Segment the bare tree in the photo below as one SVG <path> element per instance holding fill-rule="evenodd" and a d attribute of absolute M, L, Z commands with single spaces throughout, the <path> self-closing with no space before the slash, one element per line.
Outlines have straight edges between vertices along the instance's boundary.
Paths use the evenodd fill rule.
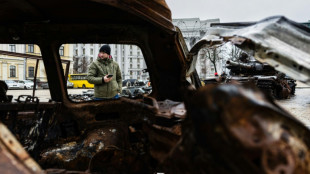
<path fill-rule="evenodd" d="M 73 57 L 73 62 L 74 60 L 73 67 L 73 73 L 78 74 L 82 73 L 86 73 L 88 69 L 89 63 L 87 59 L 87 57 L 83 57 L 85 56 L 81 57 Z"/>
<path fill-rule="evenodd" d="M 217 72 L 217 66 L 216 66 L 218 62 L 220 62 L 223 58 L 221 54 L 223 51 L 220 46 L 216 47 L 206 47 L 201 50 L 202 52 L 203 50 L 205 58 L 209 60 L 214 67 L 215 68 L 215 72 Z"/>

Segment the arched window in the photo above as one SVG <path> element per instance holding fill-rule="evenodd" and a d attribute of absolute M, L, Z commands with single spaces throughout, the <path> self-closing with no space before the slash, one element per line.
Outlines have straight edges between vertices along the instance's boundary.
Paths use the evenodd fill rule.
<path fill-rule="evenodd" d="M 16 77 L 16 66 L 12 65 L 10 65 L 10 77 Z"/>

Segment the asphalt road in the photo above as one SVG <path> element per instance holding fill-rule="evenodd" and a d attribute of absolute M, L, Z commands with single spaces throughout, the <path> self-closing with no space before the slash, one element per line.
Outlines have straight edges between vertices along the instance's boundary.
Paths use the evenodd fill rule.
<path fill-rule="evenodd" d="M 310 128 L 310 87 L 299 87 L 301 88 L 296 88 L 296 95 L 291 97 L 290 99 L 276 101 L 279 105 L 289 112 L 298 119 L 302 122 L 308 127 Z M 45 102 L 47 102 L 51 97 L 50 98 L 50 93 L 48 89 L 39 89 L 35 91 L 35 95 L 39 97 L 40 101 Z M 18 99 L 16 98 L 20 95 L 32 95 L 32 90 L 9 90 L 7 94 L 9 95 L 13 95 L 13 99 Z M 68 89 L 68 93 L 71 94 L 82 94 L 82 91 L 86 91 L 88 89 Z"/>

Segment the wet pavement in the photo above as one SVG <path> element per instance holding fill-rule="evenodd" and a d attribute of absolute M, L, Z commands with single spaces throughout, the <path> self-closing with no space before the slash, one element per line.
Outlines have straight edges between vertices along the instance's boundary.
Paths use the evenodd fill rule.
<path fill-rule="evenodd" d="M 296 92 L 294 97 L 293 95 L 290 99 L 283 100 L 279 100 L 275 102 L 278 104 L 294 116 L 302 122 L 309 128 L 310 128 L 310 88 L 308 87 L 302 87 L 300 88 L 296 88 Z"/>

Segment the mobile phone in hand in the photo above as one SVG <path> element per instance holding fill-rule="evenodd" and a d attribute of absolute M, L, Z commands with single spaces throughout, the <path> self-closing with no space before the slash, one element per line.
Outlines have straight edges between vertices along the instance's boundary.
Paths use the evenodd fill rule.
<path fill-rule="evenodd" d="M 114 75 L 110 74 L 106 77 L 109 78 L 114 77 L 112 76 Z"/>

